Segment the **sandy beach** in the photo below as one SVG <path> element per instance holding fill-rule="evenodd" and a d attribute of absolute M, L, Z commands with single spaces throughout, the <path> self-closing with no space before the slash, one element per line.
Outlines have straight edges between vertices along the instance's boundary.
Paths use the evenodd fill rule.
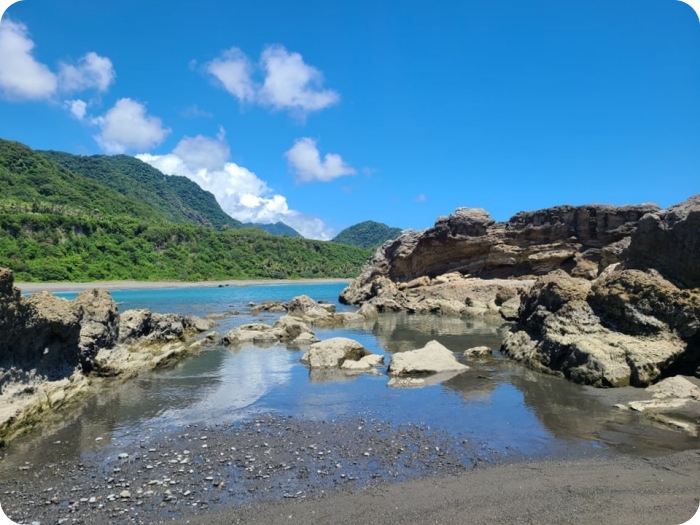
<path fill-rule="evenodd" d="M 612 525 L 676 525 L 686 523 L 698 510 L 700 499 L 700 452 L 688 451 L 655 458 L 620 457 L 611 460 L 599 459 L 538 461 L 495 467 L 480 468 L 457 475 L 434 477 L 343 492 L 339 491 L 304 500 L 286 500 L 261 504 L 183 519 L 177 524 L 224 525 L 239 523 L 278 524 L 300 523 L 311 524 L 377 524 L 385 525 L 430 524 L 455 525 L 468 523 L 472 525 L 494 525 L 517 524 L 550 525 L 604 523 Z"/>
<path fill-rule="evenodd" d="M 178 281 L 105 281 L 81 283 L 72 282 L 28 283 L 16 282 L 15 286 L 25 293 L 34 293 L 42 291 L 57 292 L 78 292 L 97 288 L 111 291 L 120 290 L 176 289 L 192 288 L 259 286 L 261 285 L 322 284 L 348 283 L 351 279 L 333 278 L 322 278 L 318 279 L 304 279 L 296 280 L 290 279 L 268 280 L 243 280 L 209 281 L 190 282 Z"/>

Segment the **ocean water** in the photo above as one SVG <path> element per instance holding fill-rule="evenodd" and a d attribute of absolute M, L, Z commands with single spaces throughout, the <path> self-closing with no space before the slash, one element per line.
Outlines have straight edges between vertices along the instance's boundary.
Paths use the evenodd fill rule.
<path fill-rule="evenodd" d="M 216 346 L 169 369 L 148 373 L 124 383 L 110 383 L 83 404 L 10 446 L 5 455 L 28 460 L 55 440 L 73 444 L 61 449 L 63 454 L 79 456 L 114 442 L 137 440 L 146 433 L 175 431 L 189 424 L 242 421 L 270 412 L 321 421 L 357 416 L 375 418 L 394 425 L 413 423 L 449 433 L 456 438 L 482 444 L 493 452 L 530 456 L 563 455 L 593 451 L 615 453 L 656 453 L 699 446 L 697 439 L 656 426 L 633 412 L 619 410 L 588 388 L 557 378 L 533 372 L 502 357 L 497 350 L 488 360 L 469 362 L 470 371 L 418 388 L 391 388 L 384 370 L 377 375 L 310 370 L 299 362 L 303 349 L 275 345 L 230 347 Z M 343 284 L 308 284 L 182 289 L 113 291 L 121 311 L 134 308 L 148 308 L 157 312 L 176 312 L 203 315 L 228 313 L 215 328 L 221 335 L 231 328 L 254 320 L 271 323 L 281 314 L 266 313 L 256 318 L 248 314 L 248 303 L 266 300 L 288 300 L 300 294 L 335 303 L 339 310 L 354 310 L 336 303 Z M 387 363 L 393 353 L 418 348 L 436 339 L 460 356 L 466 348 L 484 345 L 499 348 L 505 324 L 429 315 L 388 314 L 359 326 L 314 330 L 319 338 L 344 337 L 355 339 L 371 351 L 385 355 Z M 71 299 L 75 294 L 58 294 Z"/>

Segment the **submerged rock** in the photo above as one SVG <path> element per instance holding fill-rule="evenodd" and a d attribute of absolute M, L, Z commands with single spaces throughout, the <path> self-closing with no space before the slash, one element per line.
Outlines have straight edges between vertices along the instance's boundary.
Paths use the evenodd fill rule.
<path fill-rule="evenodd" d="M 452 351 L 448 349 L 437 341 L 430 341 L 423 348 L 415 350 L 400 352 L 393 355 L 388 369 L 389 375 L 400 376 L 426 375 L 444 372 L 465 371 L 469 369 L 469 367 L 459 362 Z"/>
<path fill-rule="evenodd" d="M 700 429 L 700 388 L 685 377 L 675 376 L 663 380 L 656 384 L 645 389 L 645 391 L 652 394 L 652 400 L 635 401 L 629 402 L 626 406 L 631 409 L 645 414 L 652 419 L 674 428 L 680 429 L 693 436 L 697 436 Z"/>
<path fill-rule="evenodd" d="M 475 347 L 465 350 L 463 354 L 465 358 L 476 359 L 480 359 L 492 355 L 493 352 L 491 348 L 486 346 L 478 346 L 480 347 Z"/>
<path fill-rule="evenodd" d="M 240 326 L 231 330 L 222 338 L 221 342 L 226 345 L 253 343 L 254 344 L 288 343 L 296 345 L 310 344 L 318 341 L 315 335 L 307 325 L 298 319 L 288 315 L 279 318 L 273 326 L 261 323 L 253 323 Z"/>

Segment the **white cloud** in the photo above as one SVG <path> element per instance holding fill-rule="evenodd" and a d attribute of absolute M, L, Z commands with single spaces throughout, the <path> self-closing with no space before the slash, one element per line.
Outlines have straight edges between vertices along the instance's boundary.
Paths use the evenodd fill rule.
<path fill-rule="evenodd" d="M 309 182 L 316 180 L 327 182 L 341 176 L 355 174 L 355 169 L 345 162 L 343 160 L 340 155 L 332 153 L 327 153 L 322 161 L 314 139 L 304 137 L 295 141 L 294 145 L 285 154 L 291 169 L 296 173 L 299 182 Z"/>
<path fill-rule="evenodd" d="M 85 116 L 87 109 L 88 104 L 85 101 L 78 99 L 74 100 L 69 100 L 64 103 L 74 117 L 79 120 L 83 120 Z"/>
<path fill-rule="evenodd" d="M 339 94 L 332 90 L 323 90 L 323 74 L 315 68 L 304 63 L 302 56 L 298 53 L 288 53 L 283 46 L 271 46 L 264 50 L 261 59 L 262 65 L 266 72 L 265 80 L 260 93 L 262 102 L 270 105 L 277 109 L 292 109 L 299 110 L 303 113 L 320 110 L 335 104 L 340 100 Z"/>
<path fill-rule="evenodd" d="M 331 239 L 334 232 L 325 226 L 321 219 L 290 209 L 285 196 L 276 193 L 261 179 L 253 172 L 229 160 L 230 152 L 221 131 L 217 139 L 201 136 L 183 138 L 171 153 L 164 155 L 141 154 L 136 157 L 167 174 L 186 176 L 214 195 L 224 211 L 234 218 L 243 222 L 270 223 L 282 221 L 298 231 L 306 238 Z"/>
<path fill-rule="evenodd" d="M 100 92 L 105 92 L 113 81 L 116 75 L 111 60 L 108 58 L 100 56 L 93 52 L 89 52 L 78 61 L 77 65 L 72 65 L 63 63 L 60 65 L 59 78 L 60 87 L 63 91 L 74 92 L 83 91 L 87 89 L 96 89 Z"/>
<path fill-rule="evenodd" d="M 5 19 L 0 24 L 0 91 L 7 98 L 13 100 L 38 100 L 50 98 L 57 89 L 57 78 L 46 65 L 36 61 L 32 53 L 34 42 L 30 39 L 25 25 Z"/>
<path fill-rule="evenodd" d="M 111 84 L 116 76 L 111 60 L 92 52 L 87 53 L 74 65 L 63 63 L 59 65 L 59 73 L 55 74 L 49 67 L 35 59 L 33 55 L 34 44 L 25 25 L 5 19 L 0 24 L 0 94 L 10 100 L 49 100 L 59 91 L 66 93 L 75 93 L 95 88 L 98 92 L 105 92 Z M 82 120 L 85 113 L 80 108 L 67 101 L 66 105 L 74 116 Z"/>
<path fill-rule="evenodd" d="M 257 103 L 278 110 L 289 110 L 303 117 L 308 113 L 326 108 L 339 102 L 340 96 L 336 91 L 323 88 L 323 75 L 318 69 L 305 63 L 300 53 L 290 53 L 282 46 L 268 46 L 261 54 L 259 68 L 263 74 L 262 85 L 257 84 L 253 79 L 255 68 L 246 55 L 239 48 L 232 48 L 205 66 L 206 71 L 215 77 L 227 91 L 244 103 Z"/>
<path fill-rule="evenodd" d="M 221 57 L 217 58 L 206 65 L 206 70 L 218 79 L 226 90 L 243 102 L 251 102 L 255 100 L 256 96 L 256 89 L 251 78 L 252 70 L 252 65 L 243 52 L 239 49 L 235 47 L 224 52 Z"/>
<path fill-rule="evenodd" d="M 93 119 L 93 123 L 99 125 L 102 131 L 94 137 L 106 152 L 111 154 L 120 153 L 130 150 L 143 150 L 153 148 L 163 142 L 171 130 L 163 127 L 162 122 L 159 118 L 147 115 L 145 106 L 128 98 L 122 98 L 117 101 L 114 107 L 109 110 L 104 116 Z"/>

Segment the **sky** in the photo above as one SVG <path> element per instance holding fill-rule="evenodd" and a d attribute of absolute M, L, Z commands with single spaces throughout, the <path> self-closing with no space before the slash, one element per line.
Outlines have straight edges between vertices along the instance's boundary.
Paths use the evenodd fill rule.
<path fill-rule="evenodd" d="M 168 0 L 25 0 L 11 6 L 0 21 L 0 138 L 19 141 L 35 149 L 50 149 L 85 155 L 126 153 L 137 157 L 168 174 L 186 175 L 216 196 L 223 209 L 238 220 L 265 223 L 281 220 L 308 237 L 328 239 L 347 226 L 371 219 L 403 228 L 423 229 L 461 206 L 486 208 L 496 220 L 506 220 L 516 212 L 559 205 L 657 203 L 665 208 L 700 192 L 700 21 L 691 7 L 676 0 L 355 0 L 262 0 L 255 2 Z"/>

